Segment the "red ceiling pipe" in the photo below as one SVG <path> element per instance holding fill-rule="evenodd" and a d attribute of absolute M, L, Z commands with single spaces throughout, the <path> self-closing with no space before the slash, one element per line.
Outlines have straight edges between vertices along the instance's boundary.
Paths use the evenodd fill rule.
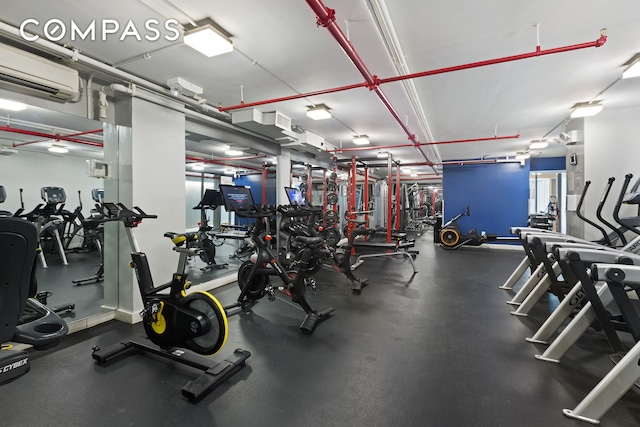
<path fill-rule="evenodd" d="M 2 131 L 44 138 L 57 140 L 61 140 L 83 144 L 102 147 L 102 143 L 78 139 L 70 137 L 85 134 L 102 132 L 102 129 L 98 129 L 91 131 L 68 135 L 50 134 L 41 132 L 15 128 L 8 126 L 0 126 L 0 131 Z M 32 142 L 13 143 L 13 147 L 17 147 L 43 141 L 30 141 Z"/>
<path fill-rule="evenodd" d="M 376 84 L 382 84 L 415 78 L 447 73 L 451 72 L 497 64 L 547 55 L 594 47 L 599 47 L 605 44 L 607 40 L 606 31 L 601 29 L 601 34 L 599 38 L 592 42 L 571 45 L 549 49 L 541 50 L 539 44 L 534 52 L 497 58 L 432 70 L 397 76 L 386 78 L 378 79 Z M 370 87 L 371 81 L 328 89 L 285 97 L 272 99 L 228 107 L 219 107 L 219 111 L 227 111 L 261 105 L 331 93 L 365 87 Z"/>
<path fill-rule="evenodd" d="M 363 83 L 354 84 L 328 89 L 311 92 L 266 100 L 249 103 L 242 102 L 237 105 L 226 107 L 218 106 L 219 111 L 223 112 L 247 108 L 280 102 L 298 99 L 320 95 L 332 93 L 349 90 L 357 88 L 362 88 L 367 86 L 367 84 L 363 82 Z"/>
<path fill-rule="evenodd" d="M 380 79 L 379 83 L 386 83 L 446 73 L 497 64 L 541 56 L 594 47 L 599 47 L 605 44 L 607 40 L 606 31 L 604 28 L 600 33 L 600 36 L 596 41 L 543 50 L 541 50 L 539 44 L 535 51 L 527 53 L 486 60 L 466 64 L 410 74 L 382 79 Z"/>
<path fill-rule="evenodd" d="M 327 28 L 365 79 L 368 88 L 376 93 L 380 99 L 405 132 L 410 140 L 415 144 L 418 144 L 417 139 L 404 122 L 389 100 L 379 87 L 379 79 L 369 71 L 360 57 L 335 21 L 335 10 L 327 8 L 320 0 L 307 0 L 308 5 L 310 6 L 317 16 L 317 24 Z M 418 146 L 417 149 L 426 161 L 431 161 Z"/>
<path fill-rule="evenodd" d="M 445 141 L 433 142 L 419 142 L 418 146 L 431 145 L 437 145 L 459 143 L 464 143 L 488 141 L 511 139 L 516 139 L 520 137 L 519 133 L 515 135 L 486 137 L 484 138 L 466 139 Z M 356 151 L 371 150 L 390 149 L 404 147 L 413 147 L 415 144 L 406 143 L 408 144 L 402 144 L 378 146 L 359 147 L 339 148 L 332 150 L 327 150 L 327 152 L 332 153 L 337 152 Z"/>

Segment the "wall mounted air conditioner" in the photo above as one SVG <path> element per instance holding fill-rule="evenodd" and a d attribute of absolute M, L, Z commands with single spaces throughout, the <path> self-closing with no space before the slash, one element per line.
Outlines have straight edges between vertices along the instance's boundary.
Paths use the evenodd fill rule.
<path fill-rule="evenodd" d="M 65 102 L 70 100 L 77 96 L 79 91 L 79 74 L 76 70 L 36 55 L 5 44 L 0 44 L 0 86 L 12 90 Z"/>

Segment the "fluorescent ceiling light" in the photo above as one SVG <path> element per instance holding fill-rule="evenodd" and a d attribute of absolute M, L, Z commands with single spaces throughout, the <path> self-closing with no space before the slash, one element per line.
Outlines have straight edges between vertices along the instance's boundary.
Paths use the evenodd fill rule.
<path fill-rule="evenodd" d="M 516 155 L 515 158 L 517 160 L 525 160 L 530 158 L 531 157 L 530 154 L 519 154 L 521 155 Z"/>
<path fill-rule="evenodd" d="M 623 72 L 622 76 L 623 80 L 625 78 L 629 78 L 636 77 L 640 76 L 640 54 L 636 54 L 632 59 L 631 61 L 631 65 Z"/>
<path fill-rule="evenodd" d="M 191 166 L 191 169 L 197 171 L 202 171 L 204 170 L 204 166 L 196 163 Z"/>
<path fill-rule="evenodd" d="M 368 145 L 370 142 L 367 135 L 360 135 L 353 138 L 353 143 L 356 145 Z"/>
<path fill-rule="evenodd" d="M 319 120 L 328 119 L 332 117 L 330 110 L 326 105 L 322 104 L 316 104 L 318 105 L 308 107 L 306 114 L 308 117 L 314 120 Z"/>
<path fill-rule="evenodd" d="M 27 108 L 27 105 L 22 103 L 17 102 L 5 99 L 0 99 L 0 109 L 3 109 L 13 111 L 21 111 Z"/>
<path fill-rule="evenodd" d="M 184 43 L 190 47 L 198 51 L 208 57 L 219 55 L 233 51 L 233 46 L 231 40 L 224 35 L 210 24 L 206 24 L 185 32 L 184 37 Z"/>
<path fill-rule="evenodd" d="M 603 106 L 597 102 L 595 103 L 579 103 L 574 106 L 574 109 L 570 116 L 572 118 L 586 117 L 593 116 L 597 114 L 603 110 Z"/>
<path fill-rule="evenodd" d="M 53 145 L 47 149 L 49 152 L 63 154 L 68 153 L 69 150 L 66 147 L 58 145 Z"/>
<path fill-rule="evenodd" d="M 386 152 L 378 152 L 377 157 L 380 158 L 386 158 L 388 157 L 388 153 Z"/>
<path fill-rule="evenodd" d="M 238 150 L 237 150 L 230 149 L 225 151 L 225 154 L 231 156 L 239 156 L 243 154 L 243 152 Z"/>
<path fill-rule="evenodd" d="M 406 173 L 411 173 L 412 169 L 408 167 L 402 167 L 401 170 L 401 172 Z"/>
<path fill-rule="evenodd" d="M 416 177 L 419 175 L 415 172 L 413 173 L 411 173 L 410 176 L 412 177 Z"/>
<path fill-rule="evenodd" d="M 532 141 L 530 145 L 529 144 L 529 149 L 533 150 L 546 148 L 547 147 L 549 143 L 545 141 Z"/>

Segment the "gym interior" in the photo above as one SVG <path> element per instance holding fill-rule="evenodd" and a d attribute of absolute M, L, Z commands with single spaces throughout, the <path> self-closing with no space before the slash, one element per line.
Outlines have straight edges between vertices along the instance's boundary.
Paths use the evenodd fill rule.
<path fill-rule="evenodd" d="M 544 0 L 524 5 L 502 0 L 452 3 L 369 0 L 244 1 L 152 0 L 71 3 L 60 0 L 9 1 L 0 19 L 0 349 L 0 410 L 6 426 L 74 425 L 361 426 L 577 426 L 593 424 L 616 427 L 640 425 L 640 171 L 637 166 L 640 102 L 639 3 L 629 0 L 610 4 Z"/>

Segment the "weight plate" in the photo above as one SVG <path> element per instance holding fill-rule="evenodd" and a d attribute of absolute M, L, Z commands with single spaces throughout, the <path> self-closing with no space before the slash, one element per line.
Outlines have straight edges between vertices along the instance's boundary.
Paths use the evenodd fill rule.
<path fill-rule="evenodd" d="M 338 201 L 338 197 L 336 193 L 329 193 L 327 196 L 327 204 L 332 205 L 336 204 Z"/>
<path fill-rule="evenodd" d="M 300 191 L 304 193 L 305 192 L 308 190 L 308 184 L 306 182 L 302 182 L 299 187 Z"/>
<path fill-rule="evenodd" d="M 322 231 L 322 236 L 324 239 L 327 245 L 331 246 L 335 248 L 340 240 L 341 239 L 340 234 L 338 230 L 334 228 L 327 228 Z"/>
<path fill-rule="evenodd" d="M 335 172 L 331 172 L 330 176 L 329 177 L 331 181 L 336 181 L 337 177 L 337 173 Z"/>
<path fill-rule="evenodd" d="M 308 175 L 306 174 L 304 174 L 300 176 L 300 180 L 304 182 L 307 182 L 308 180 Z"/>
<path fill-rule="evenodd" d="M 333 225 L 337 222 L 338 216 L 337 212 L 330 210 L 325 213 L 324 218 L 325 221 L 328 226 L 332 226 Z"/>
<path fill-rule="evenodd" d="M 337 191 L 337 185 L 335 182 L 329 181 L 327 185 L 327 191 L 329 192 L 333 192 Z"/>

